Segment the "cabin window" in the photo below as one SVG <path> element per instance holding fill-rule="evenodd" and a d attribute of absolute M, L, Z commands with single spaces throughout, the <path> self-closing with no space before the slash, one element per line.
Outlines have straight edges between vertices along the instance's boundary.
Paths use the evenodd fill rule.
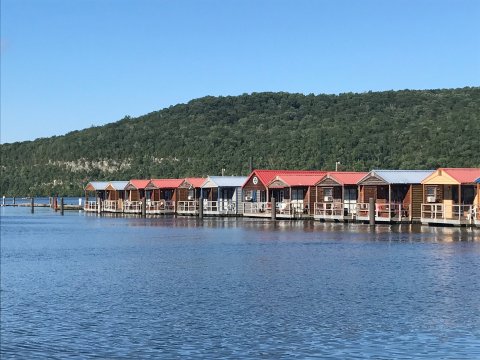
<path fill-rule="evenodd" d="M 434 186 L 428 186 L 426 189 L 427 196 L 437 197 L 436 196 L 436 187 Z"/>
<path fill-rule="evenodd" d="M 188 192 L 188 200 L 194 200 L 195 196 L 194 189 L 189 189 Z"/>
<path fill-rule="evenodd" d="M 172 199 L 172 190 L 165 190 L 164 195 L 164 200 L 168 201 Z"/>
<path fill-rule="evenodd" d="M 333 188 L 324 188 L 324 196 L 327 197 L 333 197 Z"/>

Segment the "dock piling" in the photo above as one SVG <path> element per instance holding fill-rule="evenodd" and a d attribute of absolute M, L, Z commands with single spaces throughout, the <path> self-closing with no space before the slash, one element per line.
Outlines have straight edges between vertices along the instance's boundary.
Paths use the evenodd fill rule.
<path fill-rule="evenodd" d="M 276 201 L 275 197 L 272 197 L 271 200 L 271 212 L 272 210 L 271 216 L 271 220 L 274 221 L 276 220 Z"/>
<path fill-rule="evenodd" d="M 16 199 L 14 195 L 13 200 L 13 204 L 15 207 L 16 203 Z"/>
<path fill-rule="evenodd" d="M 65 198 L 61 197 L 60 207 L 60 211 L 62 216 L 64 215 L 64 199 Z"/>
<path fill-rule="evenodd" d="M 32 195 L 31 200 L 31 213 L 34 213 L 34 198 Z"/>
<path fill-rule="evenodd" d="M 369 219 L 369 225 L 371 226 L 375 226 L 375 199 L 373 198 L 369 198 L 369 205 L 368 209 Z"/>
<path fill-rule="evenodd" d="M 204 205 L 203 197 L 200 197 L 199 200 L 199 219 L 203 219 L 203 203 Z"/>
<path fill-rule="evenodd" d="M 2 202 L 2 206 L 5 206 L 5 195 L 3 195 Z"/>
<path fill-rule="evenodd" d="M 142 217 L 146 218 L 146 199 L 144 196 L 142 199 L 142 207 L 141 211 Z"/>

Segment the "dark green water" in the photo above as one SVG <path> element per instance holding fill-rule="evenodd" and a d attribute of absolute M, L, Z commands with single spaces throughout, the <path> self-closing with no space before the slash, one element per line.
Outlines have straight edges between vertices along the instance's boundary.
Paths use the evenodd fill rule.
<path fill-rule="evenodd" d="M 244 219 L 208 219 L 202 222 L 189 218 L 153 218 L 101 217 L 70 211 L 63 216 L 48 209 L 36 209 L 32 215 L 28 208 L 1 208 L 1 358 L 235 358 L 339 358 L 385 358 L 389 359 L 416 358 L 480 358 L 480 230 L 413 226 L 379 226 L 372 230 L 368 226 L 279 221 L 274 226 L 270 222 Z"/>

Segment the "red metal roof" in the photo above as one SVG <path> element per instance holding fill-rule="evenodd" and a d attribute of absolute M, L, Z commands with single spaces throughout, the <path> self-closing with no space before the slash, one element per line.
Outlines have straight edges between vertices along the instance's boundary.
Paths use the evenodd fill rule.
<path fill-rule="evenodd" d="M 461 184 L 468 183 L 473 183 L 477 180 L 476 179 L 480 177 L 480 168 L 441 168 L 437 170 L 441 170 L 446 173 Z"/>
<path fill-rule="evenodd" d="M 200 188 L 203 184 L 205 182 L 205 178 L 185 178 L 184 180 L 186 181 L 194 187 L 196 188 Z"/>
<path fill-rule="evenodd" d="M 243 186 L 245 186 L 252 177 L 252 176 L 256 176 L 262 183 L 266 185 L 270 183 L 275 177 L 285 175 L 318 175 L 323 176 L 327 173 L 325 171 L 309 170 L 260 170 L 256 169 L 248 177 L 246 181 Z"/>
<path fill-rule="evenodd" d="M 155 187 L 160 188 L 177 188 L 181 185 L 184 180 L 185 179 L 152 179 L 151 182 Z"/>
<path fill-rule="evenodd" d="M 268 183 L 270 184 L 277 180 L 277 179 L 285 183 L 288 187 L 301 186 L 314 186 L 320 179 L 324 177 L 325 173 L 324 171 L 322 174 L 305 174 L 299 175 L 295 174 L 285 174 L 277 176 Z"/>
<path fill-rule="evenodd" d="M 148 184 L 151 181 L 149 180 L 144 180 L 132 179 L 134 180 L 130 180 L 129 183 L 131 185 L 137 189 L 145 189 L 145 188 Z"/>
<path fill-rule="evenodd" d="M 332 179 L 341 185 L 356 185 L 358 181 L 359 181 L 369 173 L 365 172 L 328 172 L 325 177 L 320 180 L 320 181 L 328 177 Z"/>

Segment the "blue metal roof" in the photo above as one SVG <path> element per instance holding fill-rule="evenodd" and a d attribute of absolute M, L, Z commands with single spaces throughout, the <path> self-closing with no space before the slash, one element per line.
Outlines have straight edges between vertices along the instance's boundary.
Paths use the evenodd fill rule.
<path fill-rule="evenodd" d="M 387 183 L 394 184 L 420 184 L 423 180 L 434 172 L 434 170 L 373 170 L 369 173 L 374 174 L 384 179 Z"/>
<path fill-rule="evenodd" d="M 109 183 L 110 182 L 98 181 L 92 181 L 87 184 L 87 186 L 90 185 L 96 190 L 94 191 L 100 191 L 105 190 Z"/>
<path fill-rule="evenodd" d="M 109 184 L 116 190 L 124 190 L 127 185 L 130 182 L 128 181 L 112 181 L 107 184 Z"/>
<path fill-rule="evenodd" d="M 248 177 L 244 176 L 209 176 L 206 180 L 202 186 L 203 187 L 209 187 L 207 188 L 216 187 L 240 187 L 244 184 Z"/>
<path fill-rule="evenodd" d="M 476 183 L 480 183 L 480 178 L 479 178 L 475 180 Z"/>

